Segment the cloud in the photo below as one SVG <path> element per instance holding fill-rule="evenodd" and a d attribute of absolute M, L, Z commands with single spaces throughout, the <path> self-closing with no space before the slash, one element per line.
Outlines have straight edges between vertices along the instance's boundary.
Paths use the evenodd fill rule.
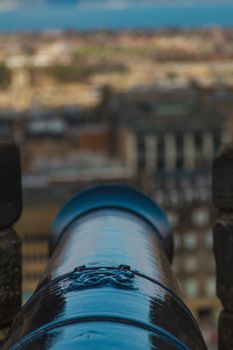
<path fill-rule="evenodd" d="M 17 8 L 19 4 L 18 5 L 18 1 L 12 0 L 0 0 L 0 10 L 1 12 L 5 12 L 13 10 Z"/>
<path fill-rule="evenodd" d="M 232 4 L 233 0 L 0 0 L 0 12 L 5 12 L 14 10 L 18 8 L 32 8 L 35 6 L 50 6 L 57 5 L 55 6 L 64 5 L 70 6 L 73 5 L 83 8 L 100 8 L 123 9 L 128 7 L 137 6 L 143 6 L 147 5 L 151 6 L 156 5 L 190 5 L 219 4 Z"/>
<path fill-rule="evenodd" d="M 120 9 L 118 10 L 124 9 L 130 7 L 130 8 L 134 7 L 157 6 L 193 6 L 198 5 L 196 6 L 209 5 L 220 5 L 233 4 L 233 0 L 81 0 L 77 1 L 77 6 L 80 8 L 89 8 L 96 9 L 94 8 L 105 9 Z"/>
<path fill-rule="evenodd" d="M 47 4 L 47 0 L 0 0 L 0 12 L 3 12 L 12 11 L 18 8 L 23 8 L 32 7 L 40 5 L 45 5 Z"/>
<path fill-rule="evenodd" d="M 86 0 L 82 0 L 78 5 L 79 8 L 100 8 L 100 9 L 104 8 L 108 8 L 117 10 L 121 10 L 126 8 L 133 3 L 131 2 L 133 1 L 125 0 L 100 0 L 96 1 Z"/>

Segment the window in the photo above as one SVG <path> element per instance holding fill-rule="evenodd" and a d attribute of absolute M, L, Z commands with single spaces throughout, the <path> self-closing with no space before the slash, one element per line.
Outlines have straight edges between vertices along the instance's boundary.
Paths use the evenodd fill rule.
<path fill-rule="evenodd" d="M 197 246 L 197 237 L 195 233 L 191 232 L 187 232 L 184 236 L 184 247 L 188 250 L 194 250 Z"/>
<path fill-rule="evenodd" d="M 199 209 L 195 209 L 192 213 L 192 221 L 195 226 L 200 227 L 207 225 L 209 221 L 209 214 L 208 209 L 204 208 L 197 208 Z"/>
<path fill-rule="evenodd" d="M 195 256 L 192 256 L 188 255 L 185 259 L 184 264 L 184 268 L 187 273 L 192 273 L 196 271 L 197 269 L 197 260 Z"/>
<path fill-rule="evenodd" d="M 164 192 L 159 190 L 159 191 L 156 192 L 153 198 L 154 198 L 154 199 L 159 205 L 163 205 L 165 201 L 165 196 Z"/>
<path fill-rule="evenodd" d="M 187 297 L 194 298 L 192 297 L 197 297 L 199 293 L 199 288 L 197 279 L 193 278 L 190 278 L 185 281 L 184 286 L 185 290 L 184 291 Z"/>
<path fill-rule="evenodd" d="M 215 296 L 216 294 L 216 282 L 214 277 L 209 277 L 206 282 L 205 288 L 207 296 L 212 297 L 210 296 Z"/>
<path fill-rule="evenodd" d="M 194 192 L 193 188 L 189 187 L 191 188 L 186 188 L 183 190 L 183 194 L 186 202 L 190 202 L 188 203 L 192 202 L 193 198 L 194 200 Z"/>
<path fill-rule="evenodd" d="M 179 203 L 179 193 L 178 191 L 174 189 L 175 190 L 170 191 L 170 200 L 173 206 L 177 206 Z"/>
<path fill-rule="evenodd" d="M 167 213 L 168 219 L 172 227 L 176 227 L 179 221 L 179 218 L 177 213 L 173 212 L 169 212 Z"/>
<path fill-rule="evenodd" d="M 205 235 L 204 239 L 206 248 L 208 249 L 212 249 L 213 247 L 213 235 L 211 230 L 210 230 L 206 232 Z"/>

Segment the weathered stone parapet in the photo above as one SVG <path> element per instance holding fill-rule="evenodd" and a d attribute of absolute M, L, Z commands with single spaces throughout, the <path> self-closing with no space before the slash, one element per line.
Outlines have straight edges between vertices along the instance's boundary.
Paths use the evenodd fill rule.
<path fill-rule="evenodd" d="M 217 285 L 217 294 L 223 305 L 223 310 L 220 315 L 219 320 L 219 350 L 233 350 L 233 144 L 227 144 L 221 148 L 217 156 L 214 161 L 213 168 L 213 178 L 212 185 L 213 201 L 218 210 L 216 221 L 214 228 L 214 251 L 216 263 Z"/>
<path fill-rule="evenodd" d="M 20 216 L 22 208 L 21 172 L 20 167 L 20 156 L 18 147 L 14 144 L 10 144 L 0 143 L 0 344 L 4 341 L 8 329 L 19 310 L 21 306 L 21 265 L 22 261 L 21 250 L 21 239 L 12 227 Z"/>
<path fill-rule="evenodd" d="M 233 211 L 233 152 L 233 143 L 225 145 L 221 148 L 214 161 L 213 168 L 213 180 L 212 184 L 213 196 L 213 202 L 217 208 L 223 211 L 229 212 Z"/>
<path fill-rule="evenodd" d="M 22 198 L 21 177 L 20 154 L 18 146 L 14 144 L 10 143 L 0 143 L 0 230 L 11 227 L 19 218 L 21 214 L 22 208 Z"/>
<path fill-rule="evenodd" d="M 233 349 L 233 326 L 232 328 L 233 320 L 233 316 L 232 312 L 229 312 L 225 309 L 221 311 L 219 319 L 219 349 L 224 350 Z"/>
<path fill-rule="evenodd" d="M 15 317 L 17 312 L 21 306 L 21 240 L 17 234 L 12 228 L 0 231 L 0 303 L 1 307 L 0 318 L 0 328 L 9 325 Z"/>

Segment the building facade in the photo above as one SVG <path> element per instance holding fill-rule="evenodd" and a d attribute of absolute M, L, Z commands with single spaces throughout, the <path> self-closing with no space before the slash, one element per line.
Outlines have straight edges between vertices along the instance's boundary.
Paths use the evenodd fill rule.
<path fill-rule="evenodd" d="M 214 213 L 211 195 L 211 171 L 213 159 L 221 145 L 232 140 L 232 121 L 228 108 L 229 95 L 232 91 L 225 94 L 224 90 L 200 89 L 195 86 L 187 89 L 173 91 L 150 89 L 135 90 L 124 93 L 117 93 L 109 97 L 109 102 L 106 106 L 104 117 L 108 119 L 112 117 L 119 121 L 118 138 L 118 153 L 130 167 L 134 168 L 138 176 L 138 183 L 167 213 L 174 231 L 175 245 L 174 270 L 187 303 L 199 318 L 204 314 L 214 318 L 219 307 L 219 302 L 216 296 L 215 279 L 215 267 L 212 249 L 212 232 Z"/>

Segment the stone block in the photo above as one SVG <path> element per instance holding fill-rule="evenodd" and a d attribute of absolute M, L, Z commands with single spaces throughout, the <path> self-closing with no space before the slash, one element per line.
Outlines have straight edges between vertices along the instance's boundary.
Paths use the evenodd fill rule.
<path fill-rule="evenodd" d="M 220 313 L 219 322 L 219 350 L 232 350 L 233 348 L 233 313 L 231 313 L 225 310 L 224 310 Z"/>
<path fill-rule="evenodd" d="M 13 229 L 7 229 L 0 232 L 0 311 L 0 329 L 6 327 L 11 324 L 16 315 L 20 309 L 21 305 L 21 265 L 22 261 L 21 252 L 21 240 L 17 234 Z"/>
<path fill-rule="evenodd" d="M 225 145 L 221 148 L 214 161 L 213 166 L 212 188 L 213 198 L 214 205 L 220 209 L 224 210 L 229 211 L 233 210 L 233 144 L 231 143 Z"/>
<path fill-rule="evenodd" d="M 22 199 L 21 178 L 20 155 L 19 149 L 16 144 L 8 143 L 0 143 L 0 230 L 10 227 L 19 219 L 22 209 Z"/>
<path fill-rule="evenodd" d="M 233 311 L 233 222 L 229 221 L 217 222 L 214 228 L 214 251 L 216 263 L 217 287 L 217 294 L 226 309 L 227 308 Z"/>

